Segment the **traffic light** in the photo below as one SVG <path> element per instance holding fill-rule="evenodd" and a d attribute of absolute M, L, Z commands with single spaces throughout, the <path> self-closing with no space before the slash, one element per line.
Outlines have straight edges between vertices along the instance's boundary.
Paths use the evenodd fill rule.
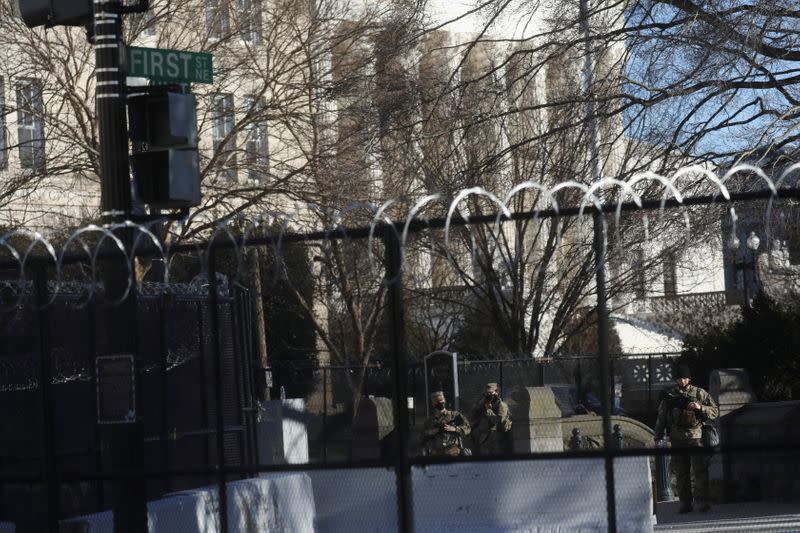
<path fill-rule="evenodd" d="M 160 92 L 133 96 L 128 99 L 129 129 L 132 146 L 131 164 L 137 195 L 143 203 L 160 208 L 179 208 L 197 206 L 200 202 L 200 177 L 197 144 L 196 99 L 194 95 L 171 92 Z"/>
<path fill-rule="evenodd" d="M 11 0 L 16 17 L 21 18 L 26 25 L 31 28 L 39 26 L 51 27 L 60 25 L 73 26 L 84 26 L 92 22 L 92 0 Z"/>

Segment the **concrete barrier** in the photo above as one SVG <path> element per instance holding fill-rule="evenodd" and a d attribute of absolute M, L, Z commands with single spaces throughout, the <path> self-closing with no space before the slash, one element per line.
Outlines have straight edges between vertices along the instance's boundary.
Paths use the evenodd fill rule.
<path fill-rule="evenodd" d="M 314 532 L 314 501 L 310 478 L 305 473 L 278 473 L 227 483 L 228 532 L 254 533 L 269 532 Z M 148 502 L 148 533 L 198 532 L 209 533 L 220 531 L 219 501 L 217 487 L 213 486 L 173 493 L 162 499 Z M 113 516 L 110 511 L 68 519 L 61 522 L 60 530 L 64 533 L 113 533 Z"/>
<path fill-rule="evenodd" d="M 366 469 L 316 470 L 307 472 L 312 481 L 316 517 L 316 531 L 328 533 L 346 533 L 366 531 L 373 532 L 398 532 L 396 480 L 394 470 L 385 468 Z"/>
<path fill-rule="evenodd" d="M 550 386 L 529 387 L 516 391 L 509 402 L 513 421 L 512 435 L 514 451 L 518 453 L 545 452 L 563 451 L 562 430 L 562 414 L 556 403 L 555 396 Z"/>
<path fill-rule="evenodd" d="M 303 464 L 309 462 L 308 439 L 306 425 L 307 416 L 304 399 L 287 399 L 281 400 L 262 401 L 263 416 L 257 426 L 258 456 L 261 464 Z"/>
<path fill-rule="evenodd" d="M 412 468 L 412 480 L 415 526 L 416 532 L 501 532 L 520 531 L 542 533 L 573 531 L 607 531 L 605 472 L 602 458 L 498 462 L 475 462 L 434 465 Z M 398 531 L 396 481 L 393 469 L 310 471 L 314 492 L 316 515 L 316 531 L 330 533 L 360 531 L 391 532 Z M 653 527 L 653 514 L 649 460 L 645 457 L 615 459 L 618 531 L 651 532 Z"/>
<path fill-rule="evenodd" d="M 568 531 L 607 531 L 606 495 L 604 460 L 595 458 L 481 463 L 457 463 L 413 469 L 414 511 L 416 532 L 440 532 L 519 531 L 542 533 L 552 533 Z M 615 459 L 617 531 L 649 532 L 653 530 L 653 515 L 650 468 L 646 456 Z"/>

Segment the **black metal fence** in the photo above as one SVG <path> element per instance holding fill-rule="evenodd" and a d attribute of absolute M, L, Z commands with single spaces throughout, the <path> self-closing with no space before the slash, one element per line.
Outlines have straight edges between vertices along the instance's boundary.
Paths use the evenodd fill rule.
<path fill-rule="evenodd" d="M 65 295 L 65 284 L 53 267 L 57 254 L 29 254 L 3 264 L 25 279 L 4 284 L 0 406 L 4 435 L 0 456 L 0 521 L 15 523 L 17 531 L 60 530 L 135 530 L 145 523 L 150 531 L 255 531 L 269 527 L 285 530 L 368 530 L 433 531 L 468 527 L 499 530 L 538 527 L 632 531 L 651 529 L 655 497 L 653 459 L 674 454 L 722 460 L 714 494 L 736 493 L 733 481 L 740 472 L 752 483 L 769 484 L 769 472 L 782 468 L 783 496 L 797 502 L 798 495 L 790 476 L 798 468 L 796 433 L 777 442 L 758 439 L 758 426 L 790 427 L 800 411 L 791 401 L 765 418 L 757 405 L 745 405 L 733 428 L 723 426 L 723 443 L 719 450 L 699 448 L 653 449 L 651 423 L 658 395 L 669 380 L 671 354 L 619 357 L 609 355 L 604 268 L 589 267 L 598 304 L 597 353 L 594 357 L 511 360 L 463 361 L 458 365 L 462 411 L 472 405 L 486 381 L 498 381 L 514 411 L 513 450 L 489 456 L 441 457 L 419 454 L 418 440 L 429 402 L 420 367 L 409 361 L 404 258 L 405 234 L 459 226 L 497 223 L 495 214 L 466 220 L 432 219 L 299 234 L 285 232 L 163 248 L 141 246 L 130 255 L 146 257 L 196 253 L 203 269 L 196 295 L 182 294 L 172 282 L 151 286 L 132 276 L 136 266 L 130 257 L 130 290 L 117 302 L 109 282 L 98 284 L 95 261 L 115 261 L 103 248 L 88 262 L 84 254 L 58 256 L 58 265 L 88 263 L 94 271 L 88 292 Z M 332 257 L 343 264 L 372 247 L 370 269 L 381 271 L 365 292 L 364 302 L 385 294 L 376 331 L 382 363 L 345 366 L 289 364 L 270 359 L 271 400 L 257 398 L 266 376 L 258 354 L 247 292 L 217 275 L 242 266 L 247 249 L 261 249 L 268 271 L 275 256 L 287 258 L 286 247 L 345 240 L 353 249 Z M 343 353 L 358 348 L 357 332 L 339 327 L 335 312 L 356 313 L 344 304 L 330 308 L 318 335 L 339 335 Z M 578 208 L 513 214 L 515 220 L 580 215 Z M 602 264 L 604 217 L 596 215 L 595 263 Z M 313 267 L 333 260 L 306 252 L 309 280 L 325 277 Z M 116 334 L 128 336 L 129 354 L 108 351 Z M 129 375 L 102 357 L 129 357 L 134 371 Z M 345 288 L 326 286 L 326 302 L 343 303 Z M 310 304 L 301 310 L 291 304 L 276 304 L 279 312 L 296 315 L 314 311 Z M 277 274 L 261 293 L 275 295 L 285 288 Z M 293 333 L 284 349 L 316 343 Z M 575 429 L 595 446 L 570 445 Z M 770 197 L 767 191 L 731 196 L 735 200 Z M 137 303 L 127 325 L 119 321 L 130 301 Z M 753 454 L 768 454 L 769 463 L 741 460 Z M 487 503 L 486 494 L 502 495 L 503 512 L 497 510 L 498 497 Z M 685 203 L 713 203 L 717 197 L 708 195 Z M 554 402 L 539 396 L 546 384 Z M 623 212 L 640 207 L 621 203 Z M 660 200 L 644 208 L 663 208 Z M 616 204 L 602 207 L 611 214 Z"/>
<path fill-rule="evenodd" d="M 364 374 L 362 395 L 366 397 L 391 399 L 393 380 L 391 367 L 373 365 L 366 367 L 344 366 L 313 366 L 286 361 L 273 363 L 266 371 L 270 373 L 272 398 L 280 398 L 282 388 L 284 397 L 302 398 L 307 408 L 306 423 L 314 435 L 312 459 L 324 462 L 350 459 L 352 432 L 352 376 L 362 370 Z M 482 396 L 486 382 L 497 382 L 504 398 L 511 399 L 522 388 L 547 385 L 554 391 L 556 401 L 564 418 L 577 414 L 602 413 L 596 382 L 597 357 L 588 356 L 565 356 L 553 358 L 458 360 L 458 376 L 460 395 L 460 409 L 467 410 Z M 655 425 L 659 396 L 672 384 L 671 367 L 679 353 L 654 353 L 650 354 L 625 354 L 612 357 L 611 362 L 614 381 L 612 413 L 626 416 L 651 426 Z M 422 363 L 409 364 L 407 384 L 410 425 L 416 428 L 428 415 L 428 394 L 425 389 L 424 370 Z M 307 393 L 309 383 L 319 384 Z"/>
<path fill-rule="evenodd" d="M 0 395 L 0 422 L 5 436 L 0 442 L 0 457 L 4 473 L 36 479 L 42 470 L 43 451 L 49 453 L 56 470 L 47 483 L 59 488 L 50 490 L 49 502 L 41 482 L 4 485 L 1 499 L 4 519 L 15 523 L 18 531 L 45 530 L 50 512 L 65 517 L 104 511 L 113 500 L 111 487 L 102 477 L 110 445 L 107 426 L 98 423 L 100 413 L 95 344 L 99 335 L 108 334 L 108 313 L 114 311 L 85 298 L 86 285 L 74 284 L 59 289 L 48 306 L 38 310 L 31 306 L 10 306 L 3 314 L 2 391 Z M 136 298 L 138 417 L 142 421 L 141 448 L 143 467 L 148 471 L 164 471 L 214 465 L 216 456 L 215 396 L 220 389 L 224 397 L 224 456 L 226 465 L 243 467 L 257 461 L 254 427 L 255 408 L 251 344 L 244 325 L 250 322 L 246 288 L 233 285 L 218 297 L 218 323 L 211 326 L 207 289 L 198 284 L 170 284 L 168 293 L 155 284 L 145 283 Z M 210 471 L 187 477 L 158 476 L 147 480 L 146 498 L 153 501 L 170 492 L 214 482 Z M 213 361 L 218 356 L 207 332 L 213 327 L 217 332 L 222 371 L 216 376 Z M 67 482 L 59 480 L 58 472 L 80 472 L 79 479 Z M 19 290 L 34 291 L 32 284 Z M 48 294 L 56 285 L 49 283 Z"/>

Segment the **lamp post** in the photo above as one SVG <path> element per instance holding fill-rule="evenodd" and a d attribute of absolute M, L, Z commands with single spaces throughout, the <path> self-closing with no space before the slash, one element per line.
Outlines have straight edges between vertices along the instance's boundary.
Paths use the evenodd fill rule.
<path fill-rule="evenodd" d="M 728 243 L 729 249 L 733 252 L 734 256 L 733 264 L 734 268 L 734 276 L 738 281 L 738 272 L 742 270 L 742 278 L 744 305 L 750 308 L 749 282 L 748 284 L 747 270 L 752 270 L 753 274 L 752 279 L 755 284 L 756 280 L 756 254 L 760 244 L 760 240 L 754 231 L 751 231 L 746 240 L 746 247 L 749 252 L 747 255 L 741 252 L 739 261 L 736 257 L 737 252 L 740 252 L 740 240 L 734 233 Z"/>

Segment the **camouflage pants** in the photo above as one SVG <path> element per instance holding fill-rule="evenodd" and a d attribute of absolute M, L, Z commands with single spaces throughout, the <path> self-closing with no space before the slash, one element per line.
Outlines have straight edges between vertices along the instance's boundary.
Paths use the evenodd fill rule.
<path fill-rule="evenodd" d="M 700 504 L 709 503 L 709 478 L 708 471 L 709 461 L 708 457 L 697 455 L 672 455 L 672 467 L 677 479 L 677 490 L 680 501 L 685 504 L 691 504 L 694 496 L 695 503 Z M 703 447 L 700 440 L 685 441 L 673 443 L 674 446 L 689 447 Z M 692 486 L 694 481 L 694 492 Z"/>
<path fill-rule="evenodd" d="M 452 447 L 441 449 L 439 455 L 454 456 L 459 456 L 460 454 L 460 449 L 457 445 Z"/>
<path fill-rule="evenodd" d="M 423 451 L 426 456 L 460 456 L 460 448 L 456 445 L 457 446 L 441 447 L 437 447 L 425 446 Z"/>
<path fill-rule="evenodd" d="M 494 431 L 489 431 L 485 434 L 473 434 L 473 450 L 476 455 L 493 455 L 497 454 L 510 453 L 511 448 L 510 434 Z"/>

